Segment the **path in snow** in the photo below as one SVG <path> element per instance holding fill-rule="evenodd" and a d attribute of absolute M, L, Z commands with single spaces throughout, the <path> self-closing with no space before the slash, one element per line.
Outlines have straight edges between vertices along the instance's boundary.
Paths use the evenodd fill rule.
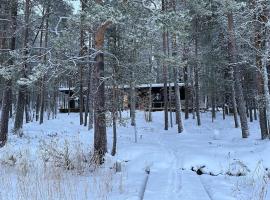
<path fill-rule="evenodd" d="M 141 139 L 128 150 L 130 154 L 136 154 L 136 157 L 133 155 L 131 165 L 136 165 L 143 173 L 142 166 L 150 166 L 151 170 L 144 197 L 145 200 L 154 200 L 152 199 L 166 200 L 236 200 L 234 192 L 239 178 L 225 176 L 221 175 L 217 177 L 208 175 L 199 176 L 194 172 L 191 171 L 191 167 L 198 167 L 205 166 L 205 171 L 217 174 L 221 173 L 225 174 L 230 167 L 232 163 L 238 160 L 246 164 L 252 172 L 259 160 L 264 158 L 264 154 L 249 154 L 255 152 L 266 152 L 269 148 L 267 141 L 259 141 L 258 122 L 251 124 L 251 138 L 244 140 L 241 137 L 241 129 L 234 129 L 232 117 L 228 117 L 226 121 L 218 119 L 216 123 L 212 123 L 208 113 L 202 114 L 203 124 L 201 127 L 197 127 L 195 121 L 191 119 L 184 121 L 185 127 L 185 132 L 177 135 L 177 127 L 170 128 L 168 131 L 164 131 L 163 124 L 163 113 L 154 113 L 154 120 L 151 124 L 144 121 L 143 113 L 138 113 L 138 132 Z M 270 163 L 268 159 L 264 161 L 266 165 Z"/>
<path fill-rule="evenodd" d="M 179 200 L 177 199 L 186 200 L 198 200 L 198 196 L 202 200 L 213 200 L 203 184 L 199 176 L 195 173 L 191 171 L 185 171 L 181 170 L 182 162 L 182 156 L 178 149 L 180 147 L 172 145 L 172 144 L 168 138 L 171 135 L 167 135 L 168 133 L 164 131 L 164 133 L 162 133 L 158 136 L 157 146 L 161 147 L 163 152 L 169 157 L 170 162 L 167 167 L 161 168 L 155 168 L 156 170 L 150 174 L 148 185 L 145 192 L 145 200 L 154 200 L 157 196 L 161 200 Z"/>

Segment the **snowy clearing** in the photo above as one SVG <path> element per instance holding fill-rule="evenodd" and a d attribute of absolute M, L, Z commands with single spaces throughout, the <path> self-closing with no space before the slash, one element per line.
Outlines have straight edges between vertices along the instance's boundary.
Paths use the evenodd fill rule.
<path fill-rule="evenodd" d="M 168 131 L 163 131 L 163 112 L 153 112 L 153 123 L 144 122 L 144 112 L 137 112 L 137 119 L 138 143 L 134 143 L 134 129 L 126 120 L 126 126 L 119 127 L 118 132 L 117 154 L 114 158 L 107 154 L 105 164 L 98 168 L 91 164 L 90 157 L 93 140 L 93 132 L 84 127 L 79 125 L 79 119 L 78 114 L 59 114 L 57 119 L 46 121 L 41 125 L 35 122 L 24 125 L 24 137 L 19 138 L 10 134 L 8 144 L 0 150 L 1 172 L 0 199 L 107 199 L 112 200 L 137 199 L 154 200 L 235 200 L 249 200 L 262 199 L 259 195 L 265 195 L 269 185 L 268 170 L 270 166 L 270 161 L 269 157 L 270 145 L 268 140 L 260 141 L 259 122 L 249 123 L 251 135 L 248 139 L 241 139 L 241 130 L 233 128 L 233 117 L 228 117 L 224 122 L 219 114 L 215 123 L 211 123 L 211 113 L 202 113 L 203 126 L 199 127 L 195 125 L 195 120 L 191 119 L 184 121 L 185 129 L 184 133 L 178 135 L 175 126 Z M 115 173 L 115 161 L 121 162 L 121 172 Z M 108 128 L 109 151 L 111 150 L 112 130 Z M 129 113 L 124 112 L 122 116 L 128 118 Z M 146 168 L 150 170 L 149 176 L 146 172 Z M 270 199 L 269 195 L 264 199 Z"/>

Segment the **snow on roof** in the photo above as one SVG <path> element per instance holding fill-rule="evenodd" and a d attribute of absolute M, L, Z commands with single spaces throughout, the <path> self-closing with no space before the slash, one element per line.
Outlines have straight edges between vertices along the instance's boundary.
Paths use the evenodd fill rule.
<path fill-rule="evenodd" d="M 67 87 L 59 87 L 59 91 L 68 91 L 70 88 L 70 90 L 74 90 L 76 88 L 74 87 L 69 87 L 71 88 Z"/>
<path fill-rule="evenodd" d="M 152 88 L 161 88 L 165 85 L 162 83 L 153 83 L 153 84 L 142 84 L 136 85 L 136 88 L 149 88 L 150 86 L 151 85 Z M 75 90 L 75 87 L 59 87 L 59 91 L 61 92 L 62 91 L 69 91 L 70 88 L 71 91 Z M 130 85 L 123 85 L 121 86 L 120 84 L 119 88 L 130 88 Z M 168 83 L 168 87 L 169 85 L 169 84 L 173 87 L 174 87 L 174 83 Z M 179 86 L 184 86 L 184 83 L 178 83 Z M 86 87 L 82 88 L 85 90 L 88 88 Z M 107 88 L 111 88 L 111 86 L 107 86 Z"/>
<path fill-rule="evenodd" d="M 151 86 L 153 88 L 165 87 L 164 86 L 164 84 L 162 83 L 154 83 L 152 84 L 141 84 L 136 86 L 136 88 L 149 88 Z M 124 85 L 123 88 L 130 88 L 130 85 Z M 178 83 L 179 86 L 184 86 L 184 83 Z M 168 82 L 168 87 L 169 85 L 170 84 L 172 86 L 174 86 L 174 83 L 169 83 Z"/>

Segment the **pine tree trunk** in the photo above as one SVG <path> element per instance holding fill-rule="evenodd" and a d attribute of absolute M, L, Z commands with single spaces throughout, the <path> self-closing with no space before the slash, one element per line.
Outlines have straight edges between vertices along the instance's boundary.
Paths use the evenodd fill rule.
<path fill-rule="evenodd" d="M 11 79 L 7 79 L 6 81 L 5 79 L 5 87 L 3 96 L 2 101 L 1 120 L 0 123 L 0 147 L 4 146 L 7 140 L 8 134 L 8 130 L 10 110 L 12 114 L 12 88 L 11 90 L 12 85 L 12 81 Z M 7 24 L 7 26 L 9 26 L 11 30 L 11 36 L 12 34 L 11 40 L 9 45 L 11 50 L 15 50 L 16 46 L 16 38 L 14 34 L 16 32 L 17 22 L 17 17 L 18 1 L 16 0 L 9 4 L 10 5 L 12 6 L 10 8 L 11 12 L 11 24 Z M 11 58 L 8 64 L 12 65 L 13 64 L 13 60 Z M 2 40 L 6 40 L 4 36 Z M 2 48 L 6 49 L 8 48 L 4 47 Z M 4 2 L 7 3 L 9 2 Z M 2 35 L 5 36 L 7 35 Z"/>
<path fill-rule="evenodd" d="M 93 90 L 93 68 L 92 64 L 89 64 L 90 69 L 89 74 L 89 78 L 88 87 L 89 97 L 88 95 L 89 99 L 88 110 L 89 115 L 88 120 L 88 130 L 92 129 L 93 127 L 93 120 L 94 122 L 93 116 L 94 118 L 93 103 L 94 100 L 93 95 L 94 97 Z M 92 37 L 89 37 L 89 56 L 91 55 L 90 48 L 91 50 Z"/>
<path fill-rule="evenodd" d="M 17 99 L 16 112 L 14 125 L 14 129 L 13 130 L 15 135 L 22 136 L 23 133 L 21 129 L 22 129 L 23 123 L 24 108 L 25 102 L 25 88 L 27 87 L 20 86 L 18 95 Z"/>
<path fill-rule="evenodd" d="M 87 0 L 81 0 L 81 6 L 82 14 L 81 12 L 80 37 L 80 57 L 82 57 L 86 55 L 87 49 L 85 42 L 86 38 L 85 27 L 85 19 L 84 12 L 87 7 Z M 79 76 L 80 78 L 79 83 L 80 89 L 79 93 L 80 105 L 80 125 L 82 125 L 84 120 L 83 117 L 84 106 L 83 89 L 83 64 L 80 64 L 79 67 Z M 86 59 L 82 59 L 80 60 L 84 60 Z M 85 121 L 87 121 L 86 118 Z"/>
<path fill-rule="evenodd" d="M 269 134 L 268 127 L 267 115 L 266 102 L 266 97 L 265 99 L 266 93 L 265 89 L 264 72 L 262 71 L 266 71 L 262 68 L 264 68 L 262 60 L 263 59 L 261 53 L 263 51 L 264 41 L 264 36 L 265 36 L 263 32 L 263 25 L 267 20 L 267 19 L 263 12 L 264 8 L 261 2 L 253 1 L 255 2 L 253 2 L 256 7 L 261 7 L 260 12 L 261 13 L 255 13 L 254 20 L 256 21 L 255 30 L 255 47 L 257 51 L 256 52 L 256 66 L 259 71 L 257 74 L 257 82 L 258 94 L 259 98 L 258 103 L 259 119 L 261 131 L 261 136 L 262 140 L 267 138 Z M 254 116 L 256 113 L 254 109 L 254 111 Z M 266 87 L 268 87 L 267 84 Z"/>
<path fill-rule="evenodd" d="M 101 164 L 103 163 L 103 158 L 105 154 L 107 151 L 107 146 L 106 123 L 106 118 L 105 97 L 105 93 L 104 70 L 104 55 L 101 51 L 104 45 L 105 30 L 113 23 L 110 21 L 105 22 L 105 23 L 98 27 L 95 37 L 95 46 L 97 50 L 99 50 L 95 57 L 94 70 L 95 88 L 94 111 L 94 152 L 98 159 L 98 163 Z"/>
<path fill-rule="evenodd" d="M 105 84 L 102 78 L 104 77 L 104 57 L 103 53 L 98 53 L 95 58 L 95 65 L 94 63 L 95 70 L 95 75 L 96 91 L 94 103 L 94 122 L 95 126 L 94 135 L 94 146 L 95 152 L 99 157 L 99 163 L 103 163 L 102 159 L 105 154 L 107 151 L 107 147 L 106 126 L 105 105 Z"/>
<path fill-rule="evenodd" d="M 168 69 L 167 65 L 164 60 L 163 63 L 163 79 L 164 89 L 163 93 L 164 103 L 164 129 L 167 130 L 168 130 L 169 123 L 168 114 L 168 87 L 167 89 L 168 83 Z M 163 51 L 164 57 L 166 56 L 167 52 L 167 44 L 168 44 L 167 40 L 168 36 L 167 38 L 165 27 L 163 30 L 162 38 L 163 36 Z M 166 12 L 167 6 L 167 2 L 166 0 L 162 0 L 162 12 Z"/>
<path fill-rule="evenodd" d="M 178 133 L 182 133 L 183 131 L 183 126 L 181 114 L 181 106 L 180 89 L 178 83 L 178 79 L 179 79 L 177 66 L 174 66 L 173 69 L 173 76 L 174 84 L 175 102 L 175 108 L 176 118 L 176 122 L 178 126 Z M 175 57 L 176 57 L 177 53 L 177 41 L 176 34 L 173 34 L 172 41 L 172 56 Z"/>
<path fill-rule="evenodd" d="M 215 91 L 212 91 L 211 98 L 211 104 L 212 110 L 211 108 L 212 114 L 212 121 L 213 123 L 216 118 L 216 104 Z"/>
<path fill-rule="evenodd" d="M 195 105 L 196 107 L 195 102 L 195 93 L 194 78 L 194 66 L 192 66 L 191 69 L 191 88 L 190 86 L 191 91 L 190 92 L 191 96 L 192 112 L 192 119 L 195 119 L 196 118 L 195 111 Z"/>
<path fill-rule="evenodd" d="M 183 131 L 183 126 L 181 114 L 181 106 L 180 93 L 180 89 L 178 83 L 178 72 L 177 67 L 174 67 L 174 82 L 175 98 L 175 108 L 176 116 L 176 120 L 178 127 L 178 133 L 182 133 Z"/>
<path fill-rule="evenodd" d="M 170 119 L 170 125 L 172 129 L 173 125 L 173 120 L 172 111 L 173 113 L 172 106 L 172 87 L 170 83 L 169 84 L 169 105 Z M 177 124 L 177 119 L 176 122 Z"/>
<path fill-rule="evenodd" d="M 71 82 L 69 79 L 68 84 L 68 89 L 69 87 L 68 94 L 68 106 L 67 104 L 68 108 L 68 116 L 70 113 L 71 109 L 70 105 L 71 97 Z"/>
<path fill-rule="evenodd" d="M 36 121 L 39 121 L 39 117 L 40 107 L 41 96 L 40 95 L 40 91 L 38 88 L 38 92 L 36 100 L 36 106 L 35 110 L 36 116 L 35 115 Z M 39 87 L 39 84 L 38 85 Z"/>
<path fill-rule="evenodd" d="M 39 121 L 40 110 L 41 104 L 41 92 L 42 92 L 40 88 L 41 87 L 42 87 L 41 81 L 38 81 L 37 85 L 38 91 L 36 102 L 36 121 Z M 43 32 L 41 29 L 40 34 L 40 39 L 39 44 L 40 48 L 39 55 L 41 59 L 42 54 L 43 40 Z M 45 14 L 45 9 L 44 8 L 42 13 L 44 18 Z M 43 28 L 43 21 L 40 27 L 42 30 Z M 42 63 L 42 59 L 39 60 L 41 60 Z"/>
<path fill-rule="evenodd" d="M 199 77 L 199 71 L 198 54 L 198 19 L 196 16 L 195 23 L 196 34 L 195 37 L 195 55 L 196 59 L 194 67 L 194 78 L 195 86 L 194 84 L 195 94 L 195 106 L 196 110 L 197 124 L 199 126 L 201 125 L 200 110 L 200 94 Z"/>
<path fill-rule="evenodd" d="M 232 94 L 232 98 L 231 96 L 233 109 L 234 120 L 235 128 L 239 128 L 238 115 L 237 106 L 235 94 L 235 89 L 234 85 L 231 86 Z M 233 76 L 232 77 L 233 79 Z"/>
<path fill-rule="evenodd" d="M 113 144 L 111 154 L 113 157 L 116 153 L 117 137 L 117 103 L 116 99 L 117 101 L 116 94 L 117 96 L 116 91 L 116 86 L 114 82 L 113 84 L 113 89 L 112 93 L 113 91 L 112 98 L 113 96 L 112 101 L 113 105 L 112 106 L 112 113 L 113 129 Z"/>
<path fill-rule="evenodd" d="M 54 86 L 53 97 L 52 112 L 53 116 L 51 117 L 54 119 L 56 119 L 57 113 L 57 109 L 58 105 L 57 98 L 58 94 L 57 91 L 58 93 L 57 82 L 55 82 Z"/>
<path fill-rule="evenodd" d="M 13 116 L 13 102 L 12 104 L 13 100 L 13 92 L 12 87 L 9 95 L 10 95 L 10 100 L 11 102 L 9 110 L 9 118 L 12 118 Z"/>
<path fill-rule="evenodd" d="M 44 76 L 41 81 L 41 100 L 40 113 L 40 117 L 39 121 L 40 119 L 39 123 L 42 124 L 44 120 L 44 116 L 45 104 L 45 84 L 44 82 L 45 76 Z"/>
<path fill-rule="evenodd" d="M 134 79 L 132 77 L 132 82 L 130 86 L 130 109 L 131 107 L 130 111 L 131 113 L 130 112 L 131 118 L 131 126 L 135 126 L 136 124 L 136 91 L 134 83 Z"/>
<path fill-rule="evenodd" d="M 252 107 L 250 105 L 249 110 L 250 122 L 253 122 L 253 118 Z"/>
<path fill-rule="evenodd" d="M 94 102 L 93 94 L 94 96 L 93 91 L 93 73 L 91 72 L 90 80 L 90 84 L 89 91 L 90 89 L 89 98 L 89 115 L 88 126 L 88 130 L 92 129 L 93 128 L 93 124 L 94 118 L 93 120 L 94 115 L 93 100 Z"/>
<path fill-rule="evenodd" d="M 149 89 L 149 93 L 148 96 L 149 94 L 148 101 L 148 122 L 152 122 L 152 84 L 151 83 Z"/>
<path fill-rule="evenodd" d="M 163 63 L 163 77 L 164 89 L 163 93 L 164 103 L 164 124 L 164 129 L 167 130 L 168 130 L 169 123 L 168 114 L 168 71 L 167 64 L 165 63 Z M 166 55 L 167 45 L 166 37 L 166 33 L 164 30 L 163 37 L 163 50 L 165 55 Z M 164 60 L 163 62 L 165 62 Z"/>
<path fill-rule="evenodd" d="M 25 103 L 26 93 L 27 89 L 26 85 L 22 84 L 24 85 L 20 85 L 19 90 L 17 102 L 16 114 L 15 118 L 14 127 L 14 133 L 20 136 L 22 135 L 22 131 L 21 129 L 23 125 L 23 118 Z M 26 78 L 27 76 L 27 72 L 28 64 L 27 57 L 29 53 L 28 47 L 29 37 L 29 31 L 30 11 L 30 0 L 25 0 L 25 16 L 24 20 L 25 24 L 24 31 L 24 40 L 23 44 L 24 50 L 23 49 L 24 60 L 22 72 L 23 76 L 23 78 Z"/>
<path fill-rule="evenodd" d="M 93 103 L 91 99 L 90 101 L 91 90 L 92 73 L 92 64 L 90 62 L 90 58 L 88 58 L 89 64 L 88 63 L 88 68 L 87 85 L 87 91 L 86 98 L 85 113 L 85 117 L 84 126 L 91 125 L 88 123 L 93 119 L 90 119 L 93 115 L 92 112 L 93 112 L 92 109 L 90 111 L 90 107 L 93 108 L 90 106 L 90 102 L 91 104 Z M 89 35 L 89 41 L 88 46 L 89 48 L 88 53 L 89 57 L 91 54 L 90 50 L 92 46 L 91 47 L 92 39 L 92 38 L 90 34 Z M 88 119 L 87 119 L 89 116 L 89 122 Z"/>
<path fill-rule="evenodd" d="M 88 71 L 87 82 L 87 91 L 86 96 L 85 109 L 84 124 L 84 126 L 87 126 L 88 122 L 89 107 L 90 101 L 89 103 L 90 95 L 90 89 L 91 85 L 90 84 L 90 75 L 91 77 L 90 73 L 91 69 L 89 67 Z"/>
<path fill-rule="evenodd" d="M 226 109 L 225 103 L 224 102 L 222 106 L 222 110 L 223 120 L 227 119 L 226 118 L 226 113 L 225 109 Z"/>
<path fill-rule="evenodd" d="M 239 67 L 236 63 L 236 44 L 233 27 L 233 16 L 232 12 L 229 12 L 227 16 L 228 20 L 228 27 L 229 39 L 228 50 L 229 54 L 230 64 L 233 65 L 234 73 L 234 79 L 235 91 L 237 102 L 240 118 L 241 127 L 242 131 L 242 137 L 246 139 L 249 135 L 248 120 L 247 122 L 246 109 L 245 102 L 244 98 L 242 85 L 241 80 L 241 75 Z"/>
<path fill-rule="evenodd" d="M 28 90 L 25 96 L 25 123 L 29 123 L 31 120 L 30 107 L 29 103 L 30 104 L 29 94 Z"/>
<path fill-rule="evenodd" d="M 184 76 L 185 92 L 185 119 L 189 119 L 189 104 L 190 92 L 190 88 L 188 82 L 188 72 L 187 65 L 185 65 L 184 68 Z"/>
<path fill-rule="evenodd" d="M 257 117 L 257 108 L 256 103 L 257 105 L 255 98 L 253 103 L 254 105 L 253 104 L 254 108 L 253 106 L 254 112 L 254 120 L 258 121 L 256 120 L 258 120 Z"/>
<path fill-rule="evenodd" d="M 6 88 L 5 88 L 3 97 L 2 102 L 1 122 L 0 127 L 0 147 L 3 147 L 5 144 L 7 140 L 8 132 L 9 113 L 10 103 L 11 105 L 11 98 L 10 100 L 11 94 L 11 87 L 12 85 L 11 80 L 7 80 L 9 81 L 6 81 Z"/>

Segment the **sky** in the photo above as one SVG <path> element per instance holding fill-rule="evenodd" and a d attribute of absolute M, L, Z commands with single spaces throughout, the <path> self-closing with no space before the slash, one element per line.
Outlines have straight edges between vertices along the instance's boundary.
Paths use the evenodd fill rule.
<path fill-rule="evenodd" d="M 78 0 L 66 0 L 69 2 L 73 5 L 74 9 L 74 12 L 77 13 L 80 8 L 80 1 Z"/>

